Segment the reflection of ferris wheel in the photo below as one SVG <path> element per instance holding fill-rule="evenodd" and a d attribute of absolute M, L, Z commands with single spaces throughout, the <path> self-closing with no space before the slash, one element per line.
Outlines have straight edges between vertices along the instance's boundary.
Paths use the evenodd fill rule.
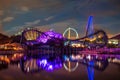
<path fill-rule="evenodd" d="M 69 28 L 71 27 L 68 28 L 64 31 L 63 36 L 68 38 L 69 39 L 74 39 L 72 38 L 76 39 L 80 37 L 79 36 L 77 32 L 74 28 Z M 77 62 L 74 64 L 70 62 L 69 58 L 68 57 L 67 62 L 63 63 L 64 67 L 67 71 L 71 72 L 76 70 L 78 66 L 78 62 Z M 77 35 L 75 37 L 70 35 L 74 34 L 73 33 L 74 31 L 75 35 Z M 67 36 L 65 35 L 68 34 Z M 73 32 L 72 32 L 72 31 L 73 31 Z"/>

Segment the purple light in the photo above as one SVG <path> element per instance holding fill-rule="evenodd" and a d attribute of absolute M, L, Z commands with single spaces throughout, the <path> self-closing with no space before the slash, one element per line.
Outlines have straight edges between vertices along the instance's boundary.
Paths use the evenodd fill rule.
<path fill-rule="evenodd" d="M 59 64 L 55 64 L 54 68 L 55 67 L 57 69 L 61 68 L 62 66 L 62 64 L 60 62 Z"/>
<path fill-rule="evenodd" d="M 48 60 L 44 59 L 39 62 L 41 66 L 42 65 L 44 67 L 48 66 L 47 65 L 47 61 Z"/>
<path fill-rule="evenodd" d="M 51 70 L 52 72 L 53 69 L 53 65 L 49 65 L 47 69 L 47 70 Z"/>
<path fill-rule="evenodd" d="M 39 42 L 45 43 L 49 40 L 55 38 L 62 39 L 63 38 L 62 34 L 58 33 L 54 31 L 48 31 L 46 32 L 40 36 L 37 40 Z"/>
<path fill-rule="evenodd" d="M 62 67 L 62 63 L 59 61 L 56 62 L 56 58 L 52 63 L 51 61 L 49 62 L 48 63 L 47 59 L 43 59 L 41 60 L 37 60 L 37 62 L 38 66 L 48 71 L 53 71 L 51 70 L 57 69 Z"/>
<path fill-rule="evenodd" d="M 24 60 L 28 59 L 26 58 L 28 57 L 24 56 Z"/>
<path fill-rule="evenodd" d="M 44 34 L 40 36 L 37 40 L 39 42 L 46 43 L 48 40 L 47 36 Z"/>
<path fill-rule="evenodd" d="M 29 45 L 33 45 L 35 43 L 31 41 L 27 41 L 26 44 Z"/>

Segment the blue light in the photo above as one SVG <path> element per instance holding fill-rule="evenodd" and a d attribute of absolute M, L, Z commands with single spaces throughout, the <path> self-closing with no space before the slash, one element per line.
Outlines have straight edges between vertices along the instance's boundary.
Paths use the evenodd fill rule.
<path fill-rule="evenodd" d="M 89 65 L 93 67 L 94 65 L 94 61 L 90 61 L 89 64 Z"/>
<path fill-rule="evenodd" d="M 93 20 L 93 16 L 89 16 L 88 23 L 86 27 L 86 36 L 87 36 L 94 33 Z M 88 37 L 91 38 L 93 38 L 93 36 Z"/>
<path fill-rule="evenodd" d="M 66 62 L 68 59 L 69 59 L 65 54 L 63 57 Z"/>
<path fill-rule="evenodd" d="M 94 80 L 94 68 L 90 66 L 93 66 L 95 64 L 93 63 L 95 62 L 91 61 L 88 63 L 91 65 L 87 67 L 88 72 L 88 76 L 89 80 Z"/>

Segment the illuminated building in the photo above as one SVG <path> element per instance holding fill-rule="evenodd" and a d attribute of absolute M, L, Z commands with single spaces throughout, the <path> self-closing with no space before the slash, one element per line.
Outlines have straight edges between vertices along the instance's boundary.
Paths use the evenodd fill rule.
<path fill-rule="evenodd" d="M 120 47 L 120 34 L 114 36 L 108 40 L 108 47 Z"/>
<path fill-rule="evenodd" d="M 18 43 L 8 43 L 6 44 L 0 45 L 0 50 L 23 50 L 22 46 Z"/>
<path fill-rule="evenodd" d="M 108 42 L 108 44 L 118 45 L 119 44 L 119 40 L 115 39 L 109 39 Z"/>

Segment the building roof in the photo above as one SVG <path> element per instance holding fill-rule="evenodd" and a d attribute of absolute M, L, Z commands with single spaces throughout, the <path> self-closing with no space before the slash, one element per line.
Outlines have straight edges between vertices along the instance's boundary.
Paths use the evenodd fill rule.
<path fill-rule="evenodd" d="M 110 38 L 111 39 L 119 39 L 120 41 L 120 33 Z"/>

